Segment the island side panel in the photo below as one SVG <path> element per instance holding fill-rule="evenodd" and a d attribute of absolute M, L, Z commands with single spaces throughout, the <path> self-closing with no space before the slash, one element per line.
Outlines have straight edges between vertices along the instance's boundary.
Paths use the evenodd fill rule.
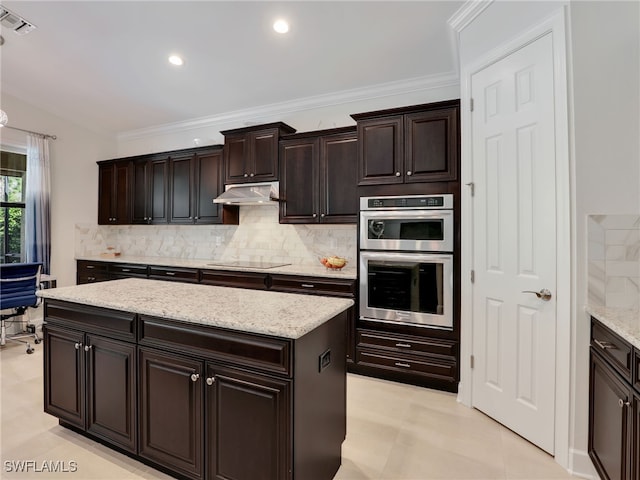
<path fill-rule="evenodd" d="M 294 344 L 294 386 L 293 415 L 294 443 L 293 447 L 294 461 L 294 479 L 299 480 L 329 480 L 333 478 L 341 464 L 341 447 L 346 435 L 346 356 L 347 312 L 344 311 L 311 332 L 296 340 Z"/>

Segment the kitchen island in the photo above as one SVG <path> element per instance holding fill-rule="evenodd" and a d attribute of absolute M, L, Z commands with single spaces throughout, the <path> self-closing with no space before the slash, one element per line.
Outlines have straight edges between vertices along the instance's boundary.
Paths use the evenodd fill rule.
<path fill-rule="evenodd" d="M 346 434 L 346 381 L 345 348 L 347 310 L 354 304 L 350 299 L 261 291 L 133 278 L 40 291 L 45 300 L 45 412 L 57 416 L 61 424 L 176 476 L 185 478 L 284 479 L 332 479 L 341 463 L 341 444 Z"/>

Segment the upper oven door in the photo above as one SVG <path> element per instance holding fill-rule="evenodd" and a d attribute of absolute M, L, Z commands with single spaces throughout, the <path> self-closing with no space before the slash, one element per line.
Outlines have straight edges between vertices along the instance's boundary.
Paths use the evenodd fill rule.
<path fill-rule="evenodd" d="M 396 210 L 386 210 L 382 211 L 360 211 L 360 249 L 373 250 L 452 252 L 454 243 L 453 238 L 453 210 L 412 210 L 408 211 Z"/>

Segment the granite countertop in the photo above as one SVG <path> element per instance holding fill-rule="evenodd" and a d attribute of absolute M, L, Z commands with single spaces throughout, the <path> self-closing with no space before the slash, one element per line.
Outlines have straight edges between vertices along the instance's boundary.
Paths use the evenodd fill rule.
<path fill-rule="evenodd" d="M 318 262 L 318 266 L 300 265 L 290 265 L 279 267 L 263 269 L 221 265 L 211 265 L 215 260 L 199 259 L 192 259 L 161 257 L 133 256 L 128 256 L 124 255 L 112 258 L 105 258 L 98 255 L 93 256 L 77 256 L 75 260 L 99 261 L 108 262 L 153 265 L 160 266 L 192 268 L 216 270 L 228 270 L 263 273 L 284 274 L 309 276 L 348 279 L 357 279 L 356 262 L 351 260 L 346 267 L 340 270 L 331 270 L 324 267 Z"/>
<path fill-rule="evenodd" d="M 603 324 L 633 345 L 635 348 L 640 349 L 640 311 L 636 309 L 628 309 L 598 306 L 587 306 L 585 309 L 588 313 L 597 319 Z"/>
<path fill-rule="evenodd" d="M 40 297 L 130 312 L 247 332 L 293 339 L 299 338 L 353 305 L 353 300 L 340 298 L 245 289 L 143 279 L 129 278 L 120 280 L 41 290 L 37 292 Z"/>

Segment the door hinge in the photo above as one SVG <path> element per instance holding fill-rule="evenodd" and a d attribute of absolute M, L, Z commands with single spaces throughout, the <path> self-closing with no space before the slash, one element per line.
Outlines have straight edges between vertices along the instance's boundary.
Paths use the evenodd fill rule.
<path fill-rule="evenodd" d="M 471 355 L 470 358 L 470 368 L 473 369 L 474 367 L 474 355 Z"/>
<path fill-rule="evenodd" d="M 470 100 L 470 111 L 473 112 L 474 110 L 474 100 L 472 97 Z"/>
<path fill-rule="evenodd" d="M 464 184 L 470 188 L 470 191 L 472 197 L 473 197 L 475 193 L 475 183 L 473 182 L 467 182 L 469 183 Z"/>
<path fill-rule="evenodd" d="M 470 272 L 470 279 L 471 283 L 474 283 L 475 281 L 475 272 L 476 271 L 472 270 Z"/>

